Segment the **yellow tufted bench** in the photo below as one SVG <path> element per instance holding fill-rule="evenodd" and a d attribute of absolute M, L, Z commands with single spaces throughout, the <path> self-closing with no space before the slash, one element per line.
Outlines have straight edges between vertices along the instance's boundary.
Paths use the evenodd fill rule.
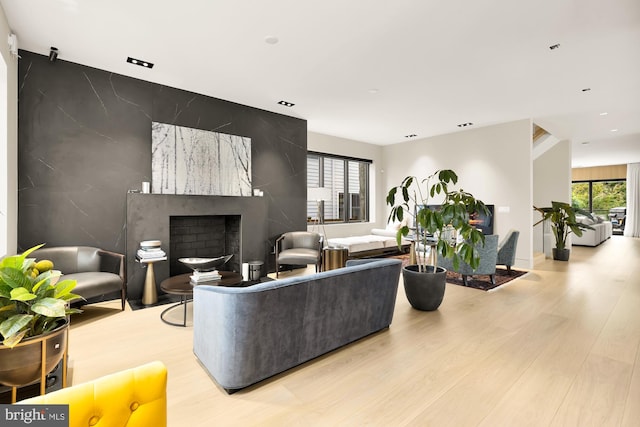
<path fill-rule="evenodd" d="M 167 369 L 163 363 L 156 361 L 141 366 L 111 374 L 86 383 L 76 385 L 40 396 L 21 401 L 16 404 L 69 404 L 69 427 L 83 426 L 118 427 L 147 426 L 162 427 L 167 425 L 166 400 Z"/>

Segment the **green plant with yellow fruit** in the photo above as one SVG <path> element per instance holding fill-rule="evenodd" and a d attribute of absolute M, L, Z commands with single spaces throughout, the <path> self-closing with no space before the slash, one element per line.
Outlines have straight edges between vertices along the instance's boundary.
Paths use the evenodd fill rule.
<path fill-rule="evenodd" d="M 70 301 L 82 298 L 71 292 L 76 285 L 76 280 L 59 280 L 60 273 L 53 270 L 53 263 L 48 260 L 37 261 L 32 258 L 27 258 L 29 254 L 43 246 L 42 244 L 29 249 L 20 255 L 10 256 L 0 260 L 0 334 L 2 338 L 2 344 L 8 347 L 13 347 L 26 338 L 37 336 L 55 329 L 69 314 L 82 312 L 81 310 L 69 308 Z"/>

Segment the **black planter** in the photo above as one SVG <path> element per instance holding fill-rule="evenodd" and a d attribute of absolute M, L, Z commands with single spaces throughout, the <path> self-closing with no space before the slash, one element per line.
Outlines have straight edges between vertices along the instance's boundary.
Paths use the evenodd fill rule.
<path fill-rule="evenodd" d="M 0 345 L 0 384 L 13 387 L 18 387 L 30 384 L 41 379 L 44 371 L 44 375 L 54 370 L 64 355 L 67 344 L 68 330 L 68 321 L 62 325 L 46 334 L 26 339 L 17 344 L 13 349 Z M 42 353 L 44 347 L 46 351 L 46 366 L 42 370 Z"/>
<path fill-rule="evenodd" d="M 432 311 L 437 309 L 442 302 L 445 293 L 446 275 L 446 269 L 439 266 L 434 274 L 434 266 L 427 266 L 427 272 L 418 272 L 418 265 L 410 265 L 403 268 L 403 279 L 405 292 L 408 300 L 413 308 L 424 311 Z"/>
<path fill-rule="evenodd" d="M 568 261 L 570 256 L 570 249 L 561 249 L 553 248 L 552 251 L 554 260 L 564 261 Z"/>

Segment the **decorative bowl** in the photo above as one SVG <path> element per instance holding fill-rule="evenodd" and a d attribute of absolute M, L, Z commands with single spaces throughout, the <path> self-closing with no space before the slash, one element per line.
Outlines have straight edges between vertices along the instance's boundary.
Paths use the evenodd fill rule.
<path fill-rule="evenodd" d="M 217 269 L 223 265 L 233 257 L 233 254 L 228 255 L 212 258 L 201 258 L 197 257 L 179 258 L 178 261 L 186 265 L 193 270 L 199 272 L 203 272 L 212 271 Z"/>
<path fill-rule="evenodd" d="M 149 241 L 144 241 L 140 242 L 140 247 L 146 249 L 155 248 L 159 248 L 161 245 L 161 241 L 159 240 L 147 240 Z"/>

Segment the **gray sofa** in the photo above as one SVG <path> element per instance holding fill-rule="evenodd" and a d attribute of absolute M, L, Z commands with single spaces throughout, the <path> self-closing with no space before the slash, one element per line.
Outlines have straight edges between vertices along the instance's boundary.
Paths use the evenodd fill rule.
<path fill-rule="evenodd" d="M 194 287 L 193 350 L 202 365 L 219 385 L 230 393 L 275 375 L 389 326 L 393 316 L 402 261 L 395 259 L 349 260 L 346 267 L 314 274 L 261 283 L 248 287 L 228 287 L 201 285 Z"/>
<path fill-rule="evenodd" d="M 89 246 L 63 246 L 59 247 L 44 247 L 33 252 L 30 256 L 40 260 L 47 259 L 53 261 L 55 269 L 61 271 L 64 279 L 77 280 L 77 285 L 72 292 L 86 299 L 87 303 L 95 302 L 117 298 L 121 299 L 122 310 L 125 310 L 126 296 L 126 280 L 124 255 Z"/>

